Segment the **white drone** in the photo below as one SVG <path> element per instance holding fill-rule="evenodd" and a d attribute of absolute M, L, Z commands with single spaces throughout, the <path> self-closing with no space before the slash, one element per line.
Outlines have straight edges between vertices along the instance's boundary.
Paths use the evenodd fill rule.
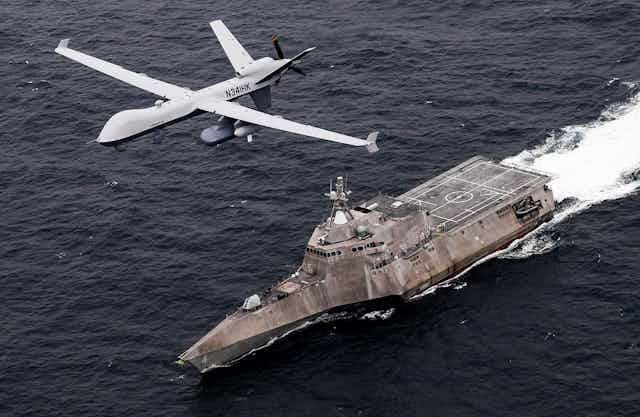
<path fill-rule="evenodd" d="M 220 19 L 210 24 L 234 69 L 236 77 L 196 91 L 154 79 L 143 73 L 137 73 L 69 48 L 67 39 L 61 41 L 55 51 L 57 53 L 124 82 L 162 97 L 150 108 L 125 110 L 115 114 L 105 124 L 96 141 L 101 144 L 123 149 L 123 144 L 151 131 L 204 112 L 220 115 L 218 123 L 202 131 L 201 138 L 204 143 L 214 145 L 239 137 L 246 137 L 250 143 L 256 131 L 262 126 L 316 138 L 354 146 L 365 146 L 370 153 L 378 150 L 376 143 L 378 132 L 371 133 L 365 140 L 291 121 L 262 112 L 271 106 L 271 85 L 278 82 L 288 70 L 304 74 L 297 66 L 303 57 L 316 48 L 306 49 L 290 59 L 285 59 L 275 35 L 272 39 L 279 59 L 265 57 L 254 61 Z M 248 93 L 259 110 L 248 108 L 233 101 Z"/>

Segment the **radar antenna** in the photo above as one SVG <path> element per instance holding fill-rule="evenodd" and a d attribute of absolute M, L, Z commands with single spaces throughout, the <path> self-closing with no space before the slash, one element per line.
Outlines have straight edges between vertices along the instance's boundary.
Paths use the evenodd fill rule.
<path fill-rule="evenodd" d="M 353 218 L 347 203 L 349 201 L 348 196 L 352 193 L 346 188 L 346 183 L 343 176 L 336 177 L 335 190 L 333 189 L 333 185 L 330 180 L 330 192 L 325 194 L 332 202 L 332 209 L 328 224 L 328 228 L 330 228 L 335 224 L 344 224 Z"/>

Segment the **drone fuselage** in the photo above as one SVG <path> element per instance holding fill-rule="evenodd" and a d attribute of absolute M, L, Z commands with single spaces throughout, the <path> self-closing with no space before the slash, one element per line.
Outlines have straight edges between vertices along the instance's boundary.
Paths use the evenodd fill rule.
<path fill-rule="evenodd" d="M 105 124 L 97 139 L 98 143 L 108 146 L 114 146 L 140 137 L 154 130 L 167 126 L 203 113 L 196 104 L 220 100 L 233 101 L 241 97 L 270 86 L 280 79 L 281 74 L 261 82 L 259 81 L 285 63 L 290 60 L 277 60 L 267 57 L 255 61 L 249 66 L 244 74 L 239 74 L 235 77 L 196 91 L 186 92 L 183 98 L 166 101 L 158 101 L 154 106 L 146 108 L 124 110 L 113 115 Z M 233 139 L 236 135 L 225 136 L 224 141 Z M 223 142 L 216 139 L 215 144 Z M 210 144 L 203 138 L 204 143 Z"/>

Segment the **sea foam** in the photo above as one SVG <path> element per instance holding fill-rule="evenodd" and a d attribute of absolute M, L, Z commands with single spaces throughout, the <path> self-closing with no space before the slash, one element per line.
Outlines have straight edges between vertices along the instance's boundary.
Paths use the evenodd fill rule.
<path fill-rule="evenodd" d="M 565 127 L 557 134 L 550 135 L 543 144 L 533 149 L 523 151 L 516 155 L 505 159 L 503 163 L 510 165 L 537 170 L 551 174 L 553 178 L 549 184 L 559 205 L 559 209 L 550 224 L 519 242 L 515 242 L 509 250 L 499 256 L 504 257 L 524 257 L 549 251 L 557 245 L 557 241 L 544 234 L 549 227 L 562 221 L 568 217 L 604 201 L 621 198 L 635 192 L 640 186 L 640 93 L 637 93 L 624 103 L 613 105 L 606 109 L 596 121 L 590 123 Z"/>

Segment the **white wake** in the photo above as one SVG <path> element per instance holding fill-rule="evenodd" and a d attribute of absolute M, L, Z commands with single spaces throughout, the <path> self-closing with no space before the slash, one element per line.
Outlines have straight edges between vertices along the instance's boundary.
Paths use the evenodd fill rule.
<path fill-rule="evenodd" d="M 621 198 L 635 192 L 640 186 L 640 93 L 636 93 L 633 97 L 624 103 L 611 106 L 603 112 L 597 120 L 591 123 L 566 127 L 557 134 L 550 135 L 544 144 L 533 149 L 524 151 L 503 161 L 507 164 L 541 171 L 551 174 L 554 178 L 549 184 L 560 207 L 550 225 L 557 224 L 572 215 L 604 201 Z M 536 254 L 547 252 L 557 246 L 557 240 L 545 233 L 549 226 L 519 242 L 499 256 L 521 258 Z"/>

